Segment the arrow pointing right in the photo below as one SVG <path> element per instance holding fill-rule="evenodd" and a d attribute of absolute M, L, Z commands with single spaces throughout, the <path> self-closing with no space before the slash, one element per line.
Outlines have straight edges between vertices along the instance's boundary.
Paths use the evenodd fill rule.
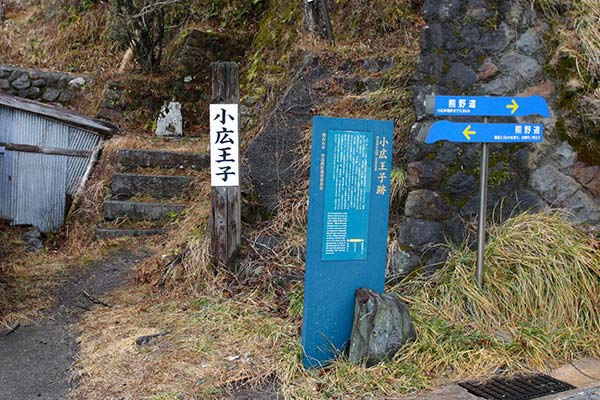
<path fill-rule="evenodd" d="M 514 100 L 516 99 L 512 99 L 512 104 L 510 104 L 506 105 L 506 108 L 511 109 L 511 114 L 514 114 L 517 110 L 519 107 L 518 103 Z"/>

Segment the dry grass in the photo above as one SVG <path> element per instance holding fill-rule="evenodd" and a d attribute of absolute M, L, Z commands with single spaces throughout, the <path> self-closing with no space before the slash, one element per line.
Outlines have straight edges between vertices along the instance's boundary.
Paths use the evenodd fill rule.
<path fill-rule="evenodd" d="M 418 326 L 419 340 L 409 347 L 400 360 L 415 362 L 422 367 L 425 374 L 433 373 L 452 376 L 475 375 L 486 371 L 491 372 L 499 368 L 513 372 L 530 369 L 541 370 L 587 355 L 600 356 L 600 247 L 598 241 L 584 234 L 556 214 L 524 214 L 507 221 L 504 225 L 492 227 L 486 254 L 485 282 L 483 291 L 474 286 L 475 253 L 464 248 L 454 250 L 447 265 L 431 282 L 405 283 L 397 288 L 413 306 L 412 312 Z"/>
<path fill-rule="evenodd" d="M 590 74 L 597 77 L 600 72 L 600 5 L 597 1 L 593 0 L 563 1 L 565 0 L 531 0 L 534 4 L 539 6 L 546 14 L 552 18 L 559 18 L 563 13 L 564 23 L 568 24 L 562 28 L 571 32 L 561 32 L 566 37 L 573 38 L 576 46 L 573 49 L 578 60 L 580 68 L 587 70 L 586 74 Z"/>
<path fill-rule="evenodd" d="M 77 365 L 81 383 L 71 398 L 101 399 L 112 398 L 135 399 L 150 399 L 171 393 L 182 393 L 188 398 L 221 398 L 226 385 L 251 380 L 257 382 L 274 374 L 278 365 L 274 363 L 282 348 L 295 345 L 295 327 L 284 320 L 271 314 L 268 305 L 255 298 L 240 302 L 217 295 L 200 296 L 190 300 L 162 294 L 154 296 L 140 288 L 133 292 L 129 289 L 121 291 L 110 300 L 114 307 L 109 310 L 96 309 L 88 313 L 81 326 L 81 346 L 80 361 Z M 140 336 L 165 331 L 170 333 L 143 347 L 136 346 L 135 339 Z"/>
<path fill-rule="evenodd" d="M 88 314 L 82 327 L 81 385 L 75 395 L 91 399 L 103 397 L 147 399 L 171 393 L 206 399 L 226 398 L 227 386 L 242 382 L 259 383 L 265 380 L 276 380 L 285 399 L 337 398 L 341 399 L 396 398 L 426 389 L 435 384 L 498 372 L 543 371 L 580 357 L 600 355 L 600 335 L 597 300 L 600 292 L 600 244 L 555 215 L 520 215 L 490 230 L 490 243 L 486 256 L 486 288 L 478 291 L 473 282 L 474 252 L 455 248 L 448 266 L 430 280 L 419 279 L 402 283 L 395 288 L 411 306 L 411 313 L 417 326 L 418 338 L 393 360 L 368 369 L 353 366 L 343 356 L 323 370 L 303 370 L 300 357 L 300 319 L 302 306 L 302 284 L 295 284 L 287 293 L 287 308 L 282 312 L 271 298 L 250 288 L 236 294 L 223 289 L 190 297 L 145 292 L 142 288 L 120 292 L 110 303 L 117 305 L 109 310 L 99 308 Z M 135 337 L 163 331 L 172 332 L 146 347 L 135 347 Z"/>
<path fill-rule="evenodd" d="M 372 368 L 364 369 L 351 365 L 343 356 L 323 371 L 302 371 L 297 364 L 282 365 L 283 372 L 280 378 L 286 398 L 398 398 L 407 393 L 418 391 L 442 382 L 475 377 L 498 372 L 544 371 L 580 357 L 600 355 L 600 325 L 598 300 L 600 296 L 600 243 L 584 235 L 557 214 L 519 215 L 502 226 L 494 226 L 490 231 L 490 244 L 486 253 L 486 286 L 483 291 L 477 290 L 474 283 L 475 253 L 465 248 L 454 250 L 447 267 L 430 280 L 423 278 L 404 282 L 390 290 L 399 292 L 411 306 L 411 313 L 417 328 L 418 338 L 391 362 L 382 363 Z"/>
<path fill-rule="evenodd" d="M 7 20 L 0 28 L 0 55 L 2 60 L 11 64 L 69 72 L 97 74 L 118 68 L 122 53 L 109 38 L 109 33 L 112 12 L 109 4 L 103 2 L 84 10 L 79 10 L 76 5 L 69 5 L 61 1 L 39 1 L 21 9 L 17 8 L 6 16 Z"/>
<path fill-rule="evenodd" d="M 190 206 L 175 224 L 177 229 L 168 239 L 158 254 L 146 261 L 140 269 L 138 277 L 141 283 L 151 283 L 160 287 L 171 287 L 178 286 L 178 289 L 183 291 L 214 290 L 225 278 L 215 273 L 210 264 L 209 253 L 209 243 L 208 226 L 210 210 L 210 192 L 209 177 L 205 171 L 199 180 Z"/>

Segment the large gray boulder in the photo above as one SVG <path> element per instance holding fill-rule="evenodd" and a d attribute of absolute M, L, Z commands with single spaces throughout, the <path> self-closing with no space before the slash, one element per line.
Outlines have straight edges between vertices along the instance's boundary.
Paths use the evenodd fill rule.
<path fill-rule="evenodd" d="M 416 332 L 409 313 L 408 306 L 400 300 L 396 294 L 379 294 L 369 289 L 361 288 L 356 290 L 354 319 L 349 352 L 349 359 L 351 363 L 371 366 L 385 360 L 391 359 L 401 348 L 406 343 L 416 338 Z"/>

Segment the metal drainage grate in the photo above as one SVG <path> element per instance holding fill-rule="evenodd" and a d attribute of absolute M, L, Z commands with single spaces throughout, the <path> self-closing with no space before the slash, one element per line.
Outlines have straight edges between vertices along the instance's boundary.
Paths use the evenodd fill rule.
<path fill-rule="evenodd" d="M 527 400 L 569 390 L 575 389 L 575 387 L 567 383 L 558 380 L 546 375 L 539 374 L 533 375 L 518 376 L 511 379 L 499 378 L 495 378 L 485 382 L 467 382 L 459 383 L 459 385 L 467 390 L 472 394 L 490 400 Z"/>

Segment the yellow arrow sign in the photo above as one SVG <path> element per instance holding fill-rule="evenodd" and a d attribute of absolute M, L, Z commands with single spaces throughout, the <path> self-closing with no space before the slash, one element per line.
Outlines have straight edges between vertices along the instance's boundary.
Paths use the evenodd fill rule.
<path fill-rule="evenodd" d="M 506 108 L 511 109 L 511 114 L 514 114 L 517 110 L 519 107 L 518 103 L 513 99 L 512 100 L 512 104 L 510 104 L 506 105 Z"/>
<path fill-rule="evenodd" d="M 471 131 L 471 125 L 468 125 L 463 132 L 463 135 L 468 139 L 466 140 L 471 140 L 471 135 L 475 135 L 476 133 L 476 131 Z"/>

